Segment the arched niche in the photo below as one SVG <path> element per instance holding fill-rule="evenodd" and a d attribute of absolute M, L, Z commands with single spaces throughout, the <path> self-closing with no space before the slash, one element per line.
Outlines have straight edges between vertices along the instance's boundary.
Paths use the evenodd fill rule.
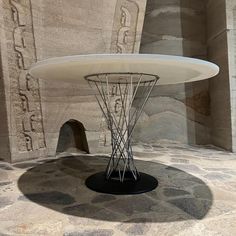
<path fill-rule="evenodd" d="M 59 137 L 56 152 L 59 153 L 67 151 L 76 152 L 84 152 L 89 153 L 89 149 L 86 136 L 84 125 L 80 122 L 76 120 L 70 120 L 65 123 L 64 123 L 60 129 Z"/>

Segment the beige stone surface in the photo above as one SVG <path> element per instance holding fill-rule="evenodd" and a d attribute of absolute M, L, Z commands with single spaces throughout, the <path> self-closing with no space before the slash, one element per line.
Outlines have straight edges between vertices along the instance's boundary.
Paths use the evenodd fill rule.
<path fill-rule="evenodd" d="M 153 96 L 158 96 L 171 98 L 166 109 L 159 111 L 155 117 L 150 117 L 160 128 L 154 130 L 155 124 L 150 129 L 154 133 L 148 138 L 155 137 L 155 140 L 165 138 L 188 142 L 212 143 L 229 150 L 234 150 L 235 146 L 234 141 L 236 136 L 234 131 L 235 121 L 235 114 L 234 110 L 235 102 L 235 97 L 234 93 L 235 87 L 235 38 L 234 34 L 235 16 L 235 2 L 230 0 L 228 1 L 221 0 L 197 1 L 157 1 L 153 0 L 148 2 L 141 45 L 141 52 L 170 54 L 204 58 L 213 62 L 220 66 L 220 74 L 215 78 L 209 80 L 209 83 L 200 83 L 179 87 L 158 88 L 154 92 Z M 150 124 L 144 124 L 143 134 L 146 127 L 150 127 L 151 121 Z M 204 118 L 199 121 L 199 117 Z M 178 116 L 182 113 L 183 117 Z M 181 125 L 177 126 L 176 122 Z M 192 113 L 193 110 L 195 117 Z"/>
<path fill-rule="evenodd" d="M 55 158 L 21 162 L 11 165 L 0 161 L 0 234 L 19 236 L 26 235 L 51 235 L 55 236 L 78 235 L 140 235 L 151 236 L 155 235 L 208 236 L 235 236 L 236 206 L 236 159 L 234 154 L 217 149 L 211 146 L 189 146 L 178 143 L 162 142 L 156 142 L 152 145 L 139 143 L 133 147 L 138 170 L 155 176 L 159 181 L 159 186 L 151 192 L 135 195 L 113 195 L 96 193 L 87 188 L 84 183 L 85 179 L 92 174 L 102 170 L 108 160 L 107 156 L 77 154 L 68 153 Z"/>
<path fill-rule="evenodd" d="M 10 1 L 1 1 L 2 21 L 2 25 L 3 29 L 1 38 L 3 41 L 1 45 L 1 53 L 2 57 L 1 66 L 3 72 L 3 76 L 5 91 L 5 95 L 7 114 L 7 124 L 9 135 L 9 141 L 10 143 L 8 152 L 11 156 L 10 160 L 14 161 L 45 156 L 45 146 L 40 97 L 39 86 L 37 80 L 31 78 L 27 75 L 27 71 L 32 63 L 36 60 L 33 29 L 32 16 L 30 1 L 26 0 L 18 1 L 12 0 Z M 5 155 L 1 158 L 5 159 Z"/>
<path fill-rule="evenodd" d="M 1 159 L 5 160 L 10 161 L 11 157 L 10 149 L 9 130 L 8 123 L 9 113 L 7 110 L 7 101 L 9 101 L 9 85 L 7 88 L 4 78 L 6 74 L 4 70 L 3 71 L 4 61 L 3 59 L 5 55 L 6 56 L 5 44 L 6 38 L 5 40 L 4 26 L 3 7 L 3 3 L 4 2 L 0 1 L 0 63 L 1 61 L 0 68 L 0 115 L 1 119 L 0 126 L 0 151 Z"/>
<path fill-rule="evenodd" d="M 188 56 L 210 60 L 220 66 L 221 71 L 218 77 L 209 81 L 190 84 L 164 87 L 156 87 L 134 134 L 134 140 L 141 140 L 146 142 L 168 139 L 180 141 L 186 143 L 211 143 L 229 150 L 235 150 L 235 85 L 235 2 L 231 0 L 183 0 L 179 1 L 173 0 L 106 0 L 0 0 L 0 53 L 1 57 L 0 72 L 0 112 L 1 116 L 0 131 L 0 158 L 9 161 L 17 161 L 51 155 L 55 155 L 60 129 L 64 123 L 70 120 L 77 120 L 83 123 L 91 152 L 106 152 L 110 150 L 110 139 L 109 132 L 91 91 L 87 85 L 76 85 L 38 81 L 27 76 L 27 69 L 35 61 L 51 57 L 77 54 L 100 53 L 138 53 L 141 41 L 140 53 L 156 53 Z"/>
<path fill-rule="evenodd" d="M 226 13 L 227 31 L 227 35 L 228 55 L 228 68 L 229 74 L 230 94 L 231 115 L 231 122 L 232 142 L 232 150 L 235 151 L 236 149 L 236 112 L 235 108 L 236 104 L 236 92 L 235 94 L 236 88 L 236 43 L 235 45 L 236 39 L 236 5 L 235 1 L 230 0 L 226 0 Z"/>
<path fill-rule="evenodd" d="M 82 1 L 55 1 L 55 4 L 51 4 L 51 1 L 38 1 L 33 2 L 33 9 L 37 9 L 34 15 L 36 38 L 37 59 L 41 60 L 50 57 L 79 54 L 98 53 L 123 53 L 138 52 L 144 15 L 145 5 L 145 1 L 129 1 L 125 0 L 101 1 L 95 1 L 91 0 L 86 2 Z M 84 123 L 90 152 L 98 151 L 105 152 L 110 150 L 109 133 L 102 122 L 102 115 L 100 109 L 93 97 L 89 96 L 92 92 L 87 85 L 73 85 L 66 83 L 41 82 L 41 92 L 46 142 L 49 155 L 54 155 L 58 139 L 60 128 L 67 120 L 74 119 Z M 126 43 L 122 45 L 123 39 Z M 56 14 L 56 18 L 51 16 Z M 121 29 L 125 29 L 124 33 Z M 124 36 L 127 32 L 128 36 Z M 124 26 L 119 24 L 125 24 Z"/>
<path fill-rule="evenodd" d="M 91 0 L 85 1 L 79 0 L 12 0 L 2 1 L 0 7 L 1 13 L 1 54 L 3 59 L 1 65 L 5 86 L 6 102 L 0 108 L 7 110 L 8 119 L 3 126 L 7 131 L 1 135 L 3 145 L 9 139 L 11 143 L 7 152 L 5 148 L 1 148 L 2 159 L 16 161 L 48 155 L 55 155 L 60 128 L 65 122 L 71 119 L 77 120 L 83 123 L 89 138 L 88 142 L 92 141 L 91 150 L 103 143 L 100 148 L 104 153 L 104 145 L 110 147 L 110 143 L 99 142 L 102 119 L 101 113 L 93 98 L 88 86 L 73 86 L 69 84 L 46 83 L 27 77 L 27 70 L 33 62 L 51 57 L 77 54 L 100 53 L 127 53 L 138 52 L 145 10 L 146 1 L 138 0 L 134 1 L 126 0 Z"/>
<path fill-rule="evenodd" d="M 211 125 L 212 143 L 218 146 L 220 146 L 229 150 L 232 150 L 231 114 L 230 87 L 228 56 L 230 50 L 228 46 L 226 16 L 226 6 L 225 1 L 218 0 L 216 1 L 208 1 L 207 8 L 207 12 L 208 32 L 207 36 L 208 52 L 208 57 L 210 61 L 214 62 L 220 66 L 221 70 L 218 76 L 210 81 L 211 114 Z"/>
<path fill-rule="evenodd" d="M 152 97 L 148 103 L 147 107 L 152 105 L 152 112 L 146 122 L 140 123 L 136 130 L 137 138 L 142 138 L 142 141 L 158 140 L 163 139 L 177 140 L 184 143 L 200 143 L 204 144 L 211 143 L 209 123 L 210 116 L 209 91 L 209 86 L 208 81 L 194 83 L 166 86 L 156 86 L 152 94 Z M 144 24 L 140 52 L 143 53 L 155 53 L 177 55 L 206 59 L 207 54 L 206 47 L 206 18 L 205 1 L 181 1 L 149 0 L 147 4 L 146 14 Z M 165 99 L 165 103 L 161 102 Z"/>

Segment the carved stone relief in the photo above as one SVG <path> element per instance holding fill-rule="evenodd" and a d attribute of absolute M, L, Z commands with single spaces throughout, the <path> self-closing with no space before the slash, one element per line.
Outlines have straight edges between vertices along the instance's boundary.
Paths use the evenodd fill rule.
<path fill-rule="evenodd" d="M 120 104 L 119 100 L 120 100 L 119 96 L 117 94 L 118 86 L 116 85 L 111 85 L 108 92 L 110 94 L 106 94 L 107 98 L 109 95 L 109 102 L 110 100 L 109 106 L 110 106 L 114 109 L 111 109 L 111 113 L 112 112 L 118 117 L 120 113 L 119 104 Z M 110 145 L 111 144 L 110 133 L 107 122 L 104 116 L 103 115 L 101 121 L 100 125 L 100 129 L 99 144 L 102 146 Z M 104 105 L 103 109 L 106 110 Z"/>
<path fill-rule="evenodd" d="M 114 18 L 113 21 L 114 21 L 113 25 L 111 45 L 111 53 L 134 53 L 134 48 L 136 41 L 136 37 L 137 27 L 139 12 L 139 6 L 136 1 L 130 0 L 117 0 Z M 99 143 L 103 146 L 110 145 L 110 138 L 108 138 L 109 133 L 106 122 L 103 117 L 100 126 L 100 138 Z M 119 102 L 115 95 L 116 85 L 112 89 L 114 96 L 113 102 L 114 110 L 118 112 L 119 106 Z"/>
<path fill-rule="evenodd" d="M 36 59 L 34 40 L 31 3 L 30 0 L 9 0 L 12 14 L 13 28 L 13 45 L 15 53 L 16 67 L 16 73 L 14 73 L 15 77 L 12 78 L 12 88 L 14 107 L 14 113 L 16 124 L 16 130 L 18 150 L 20 152 L 26 152 L 33 151 L 45 148 L 45 143 L 40 98 L 39 84 L 37 79 L 31 77 L 27 72 L 30 66 Z"/>
<path fill-rule="evenodd" d="M 131 101 L 130 92 L 129 88 L 124 84 L 125 85 L 117 84 L 110 84 L 109 88 L 106 94 L 105 95 L 107 98 L 108 103 L 107 106 L 111 108 L 110 110 L 113 115 L 114 119 L 116 120 L 117 124 L 120 123 L 120 116 L 125 114 L 120 114 L 125 111 L 123 111 L 122 106 L 125 106 L 127 110 L 126 111 L 126 115 L 128 119 L 128 112 L 129 106 L 126 104 L 122 103 L 121 96 L 128 98 L 128 101 Z M 106 146 L 111 144 L 110 132 L 109 130 L 111 129 L 107 123 L 106 124 L 106 120 L 103 115 L 102 120 L 100 126 L 100 139 L 99 141 L 100 145 Z M 129 80 L 129 75 L 127 78 L 123 75 L 118 75 L 121 79 L 125 79 Z M 103 109 L 106 110 L 104 105 Z M 127 91 L 129 91 L 129 94 L 127 94 Z"/>
<path fill-rule="evenodd" d="M 132 53 L 134 52 L 134 48 L 136 37 L 137 26 L 139 11 L 139 7 L 137 3 L 135 1 L 131 0 L 118 0 L 116 6 L 114 20 L 112 37 L 111 48 L 111 53 Z"/>

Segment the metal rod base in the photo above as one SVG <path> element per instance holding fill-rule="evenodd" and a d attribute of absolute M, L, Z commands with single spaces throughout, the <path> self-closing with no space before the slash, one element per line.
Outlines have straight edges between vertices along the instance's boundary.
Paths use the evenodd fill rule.
<path fill-rule="evenodd" d="M 103 193 L 121 195 L 130 195 L 139 194 L 151 191 L 155 189 L 158 185 L 158 181 L 153 176 L 140 172 L 139 171 L 139 176 L 137 180 L 136 181 L 131 178 L 127 172 L 123 182 L 120 182 L 119 177 L 119 173 L 114 172 L 111 177 L 110 179 L 106 179 L 106 172 L 99 172 L 93 175 L 92 175 L 86 179 L 85 183 L 88 188 L 92 190 L 101 193 Z"/>
<path fill-rule="evenodd" d="M 114 173 L 118 173 L 117 178 L 122 184 L 128 174 L 135 181 L 137 181 L 139 177 L 139 173 L 135 166 L 131 144 L 131 139 L 134 128 L 153 89 L 159 78 L 157 75 L 141 73 L 128 73 L 109 73 L 93 74 L 85 76 L 85 78 L 89 84 L 95 91 L 95 96 L 105 119 L 107 124 L 107 128 L 111 133 L 111 140 L 112 152 L 106 170 L 106 179 L 110 179 L 112 180 Z"/>
<path fill-rule="evenodd" d="M 111 131 L 111 141 L 112 151 L 106 170 L 91 176 L 86 180 L 87 187 L 97 192 L 113 194 L 138 194 L 150 191 L 156 188 L 159 182 L 153 177 L 144 173 L 139 173 L 134 163 L 133 153 L 131 145 L 131 139 L 134 128 L 154 87 L 158 81 L 159 77 L 156 75 L 141 73 L 128 73 L 109 73 L 93 74 L 85 76 L 91 88 L 95 89 L 95 96 L 105 119 L 107 124 L 107 128 Z"/>

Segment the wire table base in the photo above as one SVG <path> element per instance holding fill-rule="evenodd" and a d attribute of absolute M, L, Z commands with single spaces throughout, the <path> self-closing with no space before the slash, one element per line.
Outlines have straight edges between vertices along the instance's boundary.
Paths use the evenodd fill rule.
<path fill-rule="evenodd" d="M 135 194 L 150 191 L 157 187 L 158 183 L 154 177 L 138 171 L 134 163 L 133 153 L 131 143 L 131 139 L 134 128 L 153 89 L 159 78 L 157 75 L 141 73 L 101 73 L 84 76 L 91 88 L 96 91 L 96 98 L 107 124 L 107 128 L 111 131 L 111 139 L 112 151 L 106 170 L 91 176 L 86 180 L 86 184 L 89 188 L 98 192 L 117 194 Z"/>

